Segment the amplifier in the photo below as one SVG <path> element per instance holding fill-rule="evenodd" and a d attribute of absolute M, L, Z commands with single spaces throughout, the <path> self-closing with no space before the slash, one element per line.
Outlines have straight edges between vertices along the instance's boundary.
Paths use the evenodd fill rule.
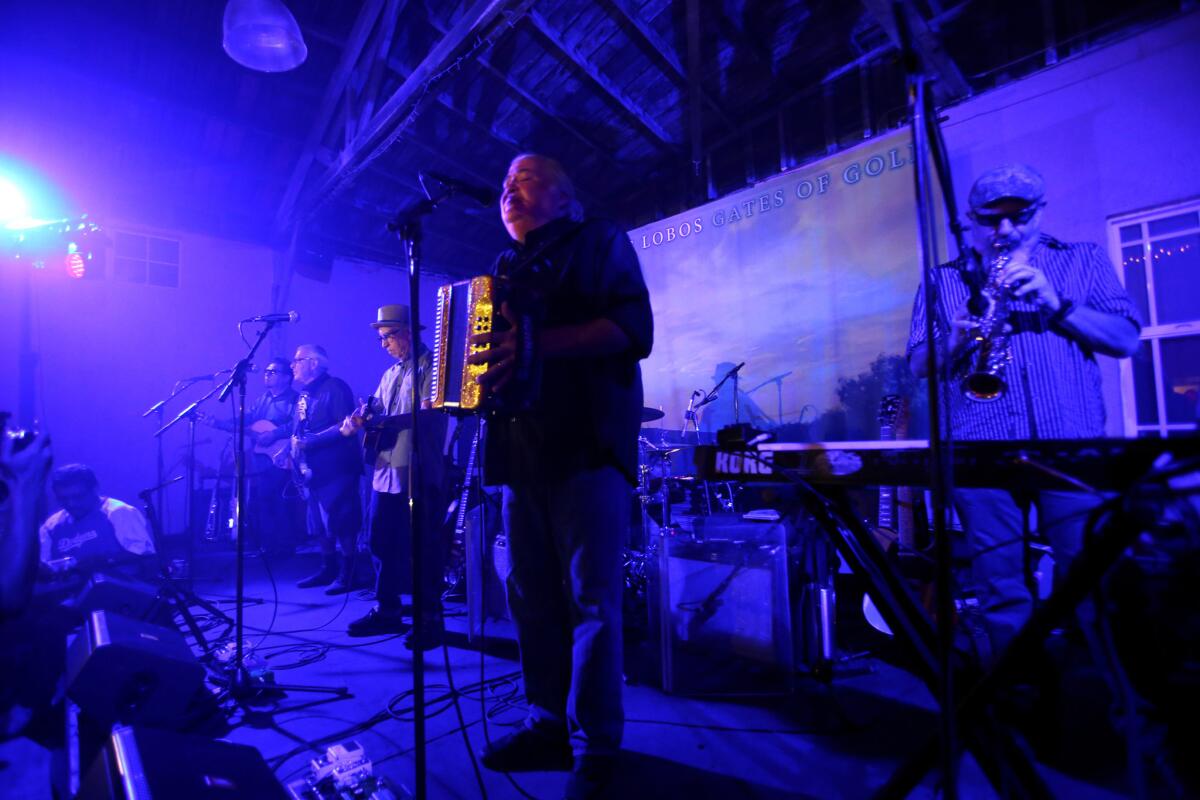
<path fill-rule="evenodd" d="M 155 586 L 139 581 L 96 572 L 90 579 L 78 598 L 78 608 L 85 615 L 97 610 L 104 610 L 127 618 L 151 622 L 165 627 L 173 625 L 174 613 L 171 604 L 161 596 Z"/>
<path fill-rule="evenodd" d="M 185 723 L 193 703 L 203 688 L 205 672 L 179 632 L 96 609 L 87 616 L 83 630 L 74 638 L 68 650 L 66 680 L 68 696 L 87 714 L 106 722 L 139 723 L 169 727 Z"/>
<path fill-rule="evenodd" d="M 498 508 L 498 499 L 486 498 L 483 503 L 468 510 L 464 522 L 464 540 L 467 588 L 468 639 L 472 640 L 481 633 L 485 619 L 509 619 L 505 585 L 510 569 L 509 553 Z"/>
<path fill-rule="evenodd" d="M 716 515 L 694 519 L 692 536 L 661 534 L 658 549 L 659 603 L 664 691 L 677 694 L 772 693 L 790 688 L 794 657 L 788 575 L 787 528 L 785 524 L 743 520 L 739 515 Z"/>

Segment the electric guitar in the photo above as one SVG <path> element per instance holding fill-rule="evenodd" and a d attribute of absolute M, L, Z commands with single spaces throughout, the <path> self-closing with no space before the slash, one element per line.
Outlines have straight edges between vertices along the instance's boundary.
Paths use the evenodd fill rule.
<path fill-rule="evenodd" d="M 879 495 L 876 525 L 873 530 L 876 539 L 886 552 L 897 560 L 902 574 L 907 573 L 904 568 L 906 560 L 916 555 L 913 513 L 913 489 L 909 487 L 886 486 L 878 486 Z M 899 395 L 890 394 L 882 397 L 878 417 L 881 441 L 895 441 L 898 433 L 907 427 L 907 407 L 905 399 Z M 863 615 L 873 628 L 889 636 L 893 634 L 869 595 L 863 595 Z M 929 608 L 928 586 L 918 586 L 918 590 L 924 604 Z"/>
<path fill-rule="evenodd" d="M 306 461 L 305 449 L 299 445 L 300 438 L 306 434 L 308 425 L 307 410 L 310 399 L 308 392 L 302 392 L 297 401 L 295 411 L 295 420 L 292 436 L 287 442 L 289 446 L 286 466 L 276 461 L 277 466 L 290 469 L 293 483 L 299 487 L 306 487 L 312 476 L 312 471 Z"/>

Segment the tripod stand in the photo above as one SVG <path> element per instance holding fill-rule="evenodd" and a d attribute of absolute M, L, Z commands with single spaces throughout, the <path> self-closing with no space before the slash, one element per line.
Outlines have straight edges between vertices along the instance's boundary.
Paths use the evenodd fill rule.
<path fill-rule="evenodd" d="M 195 606 L 232 625 L 235 621 L 211 602 L 194 594 L 188 587 L 171 575 L 161 547 L 161 521 L 151 498 L 157 492 L 169 485 L 181 480 L 184 476 L 178 476 L 149 489 L 142 490 L 138 495 L 142 502 L 151 537 L 157 555 L 160 578 L 159 596 L 169 601 L 182 618 L 186 626 L 206 656 L 211 655 L 212 649 L 191 610 Z"/>
<path fill-rule="evenodd" d="M 251 675 L 245 664 L 244 633 L 245 521 L 246 474 L 245 455 L 245 404 L 247 375 L 250 371 L 252 358 L 278 321 L 268 318 L 249 352 L 233 366 L 229 380 L 219 389 L 218 400 L 224 402 L 236 388 L 237 392 L 235 465 L 235 498 L 236 530 L 235 657 L 231 669 L 229 688 L 234 699 L 243 704 L 264 690 L 283 691 L 325 692 L 341 696 L 351 695 L 347 687 L 324 687 L 320 686 L 267 683 L 262 679 Z"/>

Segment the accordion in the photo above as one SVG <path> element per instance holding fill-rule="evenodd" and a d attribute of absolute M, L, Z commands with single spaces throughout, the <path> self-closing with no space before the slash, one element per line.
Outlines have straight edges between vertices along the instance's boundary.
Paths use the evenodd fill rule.
<path fill-rule="evenodd" d="M 475 379 L 489 368 L 486 364 L 473 365 L 467 363 L 467 356 L 487 349 L 488 345 L 472 345 L 469 338 L 475 334 L 491 332 L 498 304 L 496 297 L 496 280 L 491 276 L 479 276 L 469 280 L 443 285 L 438 290 L 431 376 L 432 380 L 431 403 L 433 407 L 447 410 L 476 411 L 483 407 L 483 390 Z"/>

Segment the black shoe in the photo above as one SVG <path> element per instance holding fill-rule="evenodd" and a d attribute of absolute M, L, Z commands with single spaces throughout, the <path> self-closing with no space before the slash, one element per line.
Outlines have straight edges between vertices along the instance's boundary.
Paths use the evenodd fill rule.
<path fill-rule="evenodd" d="M 362 637 L 402 633 L 408 630 L 410 626 L 402 620 L 398 614 L 382 613 L 377 609 L 373 608 L 364 616 L 349 623 L 347 627 L 347 633 L 353 637 Z"/>
<path fill-rule="evenodd" d="M 490 770 L 502 772 L 549 771 L 563 771 L 572 769 L 573 759 L 565 731 L 559 736 L 525 727 L 521 728 L 493 742 L 480 753 L 481 763 Z"/>
<path fill-rule="evenodd" d="M 575 758 L 573 769 L 565 787 L 563 796 L 564 800 L 595 800 L 606 796 L 606 792 L 612 783 L 615 774 L 616 756 L 582 755 Z"/>
<path fill-rule="evenodd" d="M 330 595 L 339 595 L 351 592 L 354 588 L 353 582 L 343 576 L 338 576 L 325 590 L 325 594 Z"/>
<path fill-rule="evenodd" d="M 316 573 L 297 582 L 297 588 L 311 588 L 328 585 L 334 581 L 338 574 L 337 569 L 327 565 Z"/>
<path fill-rule="evenodd" d="M 439 623 L 427 623 L 419 626 L 419 630 L 415 627 L 406 634 L 403 640 L 404 647 L 409 650 L 413 650 L 419 632 L 421 650 L 426 651 L 440 647 L 445 638 L 444 627 Z"/>

